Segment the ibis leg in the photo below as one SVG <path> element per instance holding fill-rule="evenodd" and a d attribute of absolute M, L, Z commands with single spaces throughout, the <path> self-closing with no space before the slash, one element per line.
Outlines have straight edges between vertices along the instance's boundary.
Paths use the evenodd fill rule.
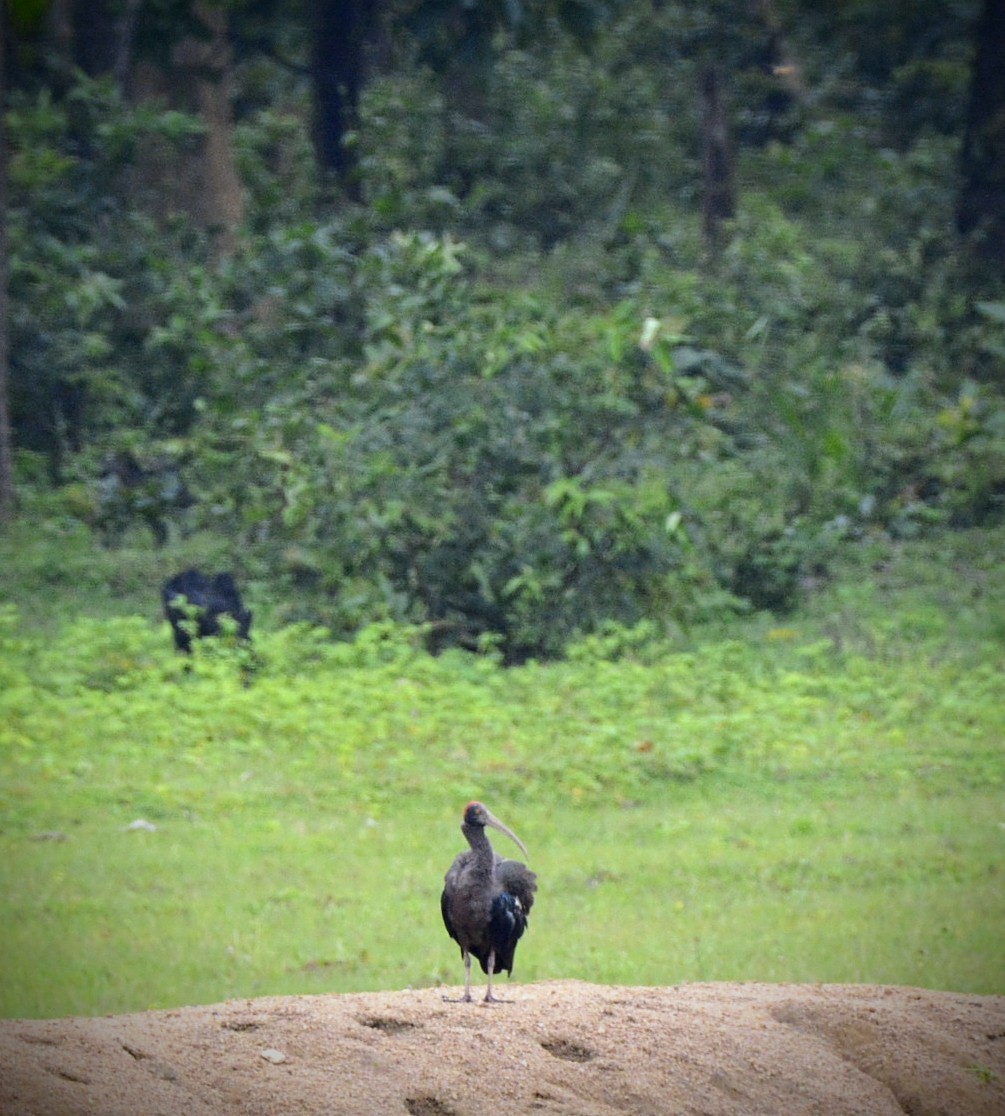
<path fill-rule="evenodd" d="M 489 955 L 488 961 L 487 988 L 486 994 L 484 998 L 484 1002 L 489 1003 L 502 1003 L 507 1002 L 494 996 L 492 990 L 492 980 L 495 964 L 495 953 L 494 949 Z"/>
<path fill-rule="evenodd" d="M 471 989 L 471 956 L 469 952 L 465 950 L 463 954 L 465 969 L 465 991 L 463 997 L 457 1000 L 444 996 L 443 999 L 448 1002 L 472 1002 Z"/>

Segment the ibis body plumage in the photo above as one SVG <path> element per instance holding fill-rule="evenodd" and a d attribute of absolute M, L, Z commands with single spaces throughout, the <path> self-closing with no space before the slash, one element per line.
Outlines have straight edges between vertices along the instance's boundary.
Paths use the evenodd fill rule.
<path fill-rule="evenodd" d="M 441 911 L 448 934 L 459 944 L 465 967 L 465 1001 L 471 1001 L 471 958 L 476 957 L 487 976 L 486 1002 L 497 1002 L 492 990 L 492 978 L 495 973 L 512 971 L 516 946 L 525 930 L 537 887 L 536 874 L 520 862 L 500 857 L 493 849 L 485 831 L 488 826 L 502 832 L 517 844 L 526 856 L 528 851 L 518 837 L 479 802 L 472 802 L 466 807 L 461 828 L 470 848 L 458 854 L 446 875 L 441 900 Z"/>

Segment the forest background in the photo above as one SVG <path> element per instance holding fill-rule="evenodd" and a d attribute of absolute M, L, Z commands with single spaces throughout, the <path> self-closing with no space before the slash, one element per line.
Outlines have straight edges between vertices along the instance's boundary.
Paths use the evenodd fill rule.
<path fill-rule="evenodd" d="M 55 536 L 84 529 L 112 547 L 140 534 L 224 562 L 276 603 L 277 621 L 308 620 L 343 636 L 376 619 L 427 625 L 431 646 L 497 649 L 508 663 L 559 656 L 570 639 L 616 624 L 674 631 L 753 610 L 786 611 L 823 578 L 840 550 L 876 533 L 897 537 L 1000 523 L 1005 495 L 1005 176 L 1002 151 L 1001 3 L 650 3 L 207 3 L 8 3 L 5 41 L 7 306 L 3 508 Z"/>

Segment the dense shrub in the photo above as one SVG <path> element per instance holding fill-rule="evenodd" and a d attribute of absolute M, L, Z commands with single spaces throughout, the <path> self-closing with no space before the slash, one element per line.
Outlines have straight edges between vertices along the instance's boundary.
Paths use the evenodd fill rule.
<path fill-rule="evenodd" d="M 375 621 L 416 625 L 434 648 L 475 647 L 518 661 L 650 623 L 661 633 L 744 610 L 789 610 L 850 540 L 880 529 L 898 535 L 1000 521 L 1005 498 L 1004 289 L 965 259 L 951 229 L 955 132 L 965 72 L 959 16 L 943 12 L 932 41 L 920 16 L 901 29 L 884 12 L 874 16 L 879 52 L 836 58 L 813 38 L 821 24 L 857 43 L 856 4 L 790 29 L 814 96 L 777 95 L 761 17 L 726 3 L 604 6 L 603 33 L 579 37 L 561 17 L 535 23 L 539 37 L 498 28 L 470 73 L 394 39 L 395 66 L 375 67 L 354 136 L 364 205 L 333 204 L 317 182 L 307 139 L 305 82 L 265 59 L 246 65 L 235 151 L 247 192 L 248 220 L 226 256 L 166 205 L 151 177 L 136 172 L 137 152 L 153 143 L 165 160 L 184 158 L 200 126 L 181 114 L 125 104 L 112 84 L 74 78 L 62 93 L 18 91 L 11 102 L 12 403 L 27 505 L 91 524 L 117 544 L 149 513 L 146 497 L 103 512 L 100 474 L 110 452 L 169 462 L 192 499 L 165 517 L 164 538 L 212 537 L 282 603 L 278 617 L 349 633 Z M 724 67 L 738 138 L 739 210 L 713 253 L 700 237 L 701 126 L 694 93 L 698 72 L 712 59 Z M 47 497 L 38 460 L 61 487 Z M 920 106 L 941 103 L 930 128 Z"/>

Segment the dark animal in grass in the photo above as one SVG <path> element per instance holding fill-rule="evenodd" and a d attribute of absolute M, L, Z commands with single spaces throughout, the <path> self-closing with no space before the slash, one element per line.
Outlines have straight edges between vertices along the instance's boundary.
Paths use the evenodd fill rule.
<path fill-rule="evenodd" d="M 471 1002 L 471 957 L 476 957 L 487 976 L 486 1002 L 498 1002 L 492 991 L 492 975 L 504 971 L 511 975 L 517 943 L 525 931 L 537 888 L 536 874 L 519 861 L 502 858 L 492 849 L 485 827 L 491 827 L 504 834 L 518 845 L 526 856 L 528 851 L 518 837 L 479 802 L 470 802 L 465 810 L 461 828 L 470 848 L 457 856 L 446 875 L 441 900 L 441 911 L 448 934 L 459 944 L 465 968 L 465 992 L 461 1002 Z"/>
<path fill-rule="evenodd" d="M 196 569 L 189 569 L 172 577 L 165 582 L 162 593 L 165 614 L 171 626 L 176 647 L 179 652 L 191 653 L 193 639 L 219 635 L 225 630 L 220 617 L 230 617 L 235 625 L 237 637 L 242 640 L 249 640 L 253 612 L 244 608 L 237 587 L 231 574 L 227 572 L 209 576 Z"/>

